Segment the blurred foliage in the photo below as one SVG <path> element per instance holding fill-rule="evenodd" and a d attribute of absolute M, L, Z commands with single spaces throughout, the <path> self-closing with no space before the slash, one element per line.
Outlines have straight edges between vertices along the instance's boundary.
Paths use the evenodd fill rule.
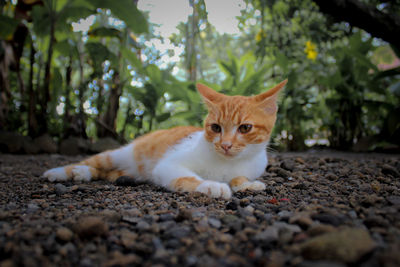
<path fill-rule="evenodd" d="M 351 149 L 357 142 L 369 138 L 375 140 L 368 148 L 377 148 L 391 144 L 399 145 L 400 135 L 400 68 L 398 51 L 367 33 L 346 23 L 338 23 L 322 14 L 311 0 L 247 0 L 238 21 L 239 35 L 220 34 L 208 21 L 206 1 L 189 1 L 192 11 L 187 21 L 179 24 L 176 32 L 167 40 L 155 34 L 156 25 L 150 24 L 132 0 L 38 0 L 34 1 L 3 2 L 0 6 L 0 59 L 1 63 L 0 122 L 2 129 L 24 133 L 34 137 L 47 132 L 56 137 L 65 138 L 70 135 L 94 138 L 111 136 L 124 141 L 152 130 L 180 125 L 200 125 L 206 112 L 195 89 L 195 82 L 201 82 L 227 95 L 251 95 L 260 93 L 284 79 L 290 80 L 279 101 L 278 119 L 270 145 L 283 149 L 296 150 L 306 149 L 306 145 L 323 143 L 337 149 Z M 178 55 L 176 50 L 160 51 L 154 44 L 170 44 L 182 52 Z M 364 1 L 369 4 L 385 9 L 380 1 Z M 85 24 L 91 25 L 88 29 L 72 29 Z M 179 57 L 180 60 L 168 61 L 170 57 Z"/>

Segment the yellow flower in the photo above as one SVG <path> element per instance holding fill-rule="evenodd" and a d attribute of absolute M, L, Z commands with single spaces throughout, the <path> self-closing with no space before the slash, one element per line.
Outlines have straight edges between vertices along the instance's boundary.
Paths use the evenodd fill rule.
<path fill-rule="evenodd" d="M 308 59 L 310 59 L 314 61 L 317 57 L 318 53 L 316 49 L 316 44 L 312 43 L 311 41 L 307 41 L 306 44 L 304 51 L 306 54 Z"/>
<path fill-rule="evenodd" d="M 261 30 L 256 34 L 255 40 L 257 41 L 255 42 L 259 42 L 264 38 L 266 38 L 267 34 Z"/>
<path fill-rule="evenodd" d="M 314 62 L 317 57 L 318 53 L 315 51 L 308 51 L 307 54 L 307 58 L 313 60 Z"/>
<path fill-rule="evenodd" d="M 316 45 L 310 41 L 307 41 L 306 44 L 306 48 L 304 49 L 309 50 L 315 50 L 316 49 Z"/>

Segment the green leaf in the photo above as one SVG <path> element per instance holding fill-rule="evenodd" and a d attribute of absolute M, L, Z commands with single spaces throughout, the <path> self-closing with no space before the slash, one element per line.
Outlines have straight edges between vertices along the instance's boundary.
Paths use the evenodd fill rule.
<path fill-rule="evenodd" d="M 76 46 L 73 45 L 69 39 L 65 39 L 56 43 L 54 46 L 54 50 L 58 52 L 62 55 L 67 57 L 68 56 L 76 56 L 78 55 L 78 51 Z"/>
<path fill-rule="evenodd" d="M 400 129 L 400 119 L 398 115 L 400 110 L 400 108 L 398 108 L 391 110 L 391 111 L 387 116 L 388 130 L 391 135 L 392 135 L 397 131 Z"/>
<path fill-rule="evenodd" d="M 160 69 L 154 64 L 148 64 L 150 65 L 146 66 L 146 72 L 151 82 L 158 85 L 162 85 L 163 83 L 162 74 Z"/>
<path fill-rule="evenodd" d="M 400 49 L 397 47 L 391 44 L 390 45 L 391 47 L 394 52 L 395 52 L 396 56 L 400 58 Z"/>
<path fill-rule="evenodd" d="M 283 53 L 279 52 L 278 52 L 276 56 L 277 63 L 281 68 L 285 74 L 286 73 L 287 73 L 289 65 L 289 60 Z"/>
<path fill-rule="evenodd" d="M 97 27 L 99 28 L 91 29 L 88 33 L 89 36 L 102 37 L 114 37 L 120 39 L 121 39 L 122 32 L 114 28 L 101 27 Z"/>
<path fill-rule="evenodd" d="M 105 8 L 110 9 L 113 14 L 117 17 L 125 22 L 128 28 L 130 28 L 133 32 L 138 33 L 148 33 L 148 25 L 147 21 L 141 12 L 137 8 L 132 0 L 117 0 L 119 1 L 111 0 L 86 0 L 90 3 L 97 8 Z"/>
<path fill-rule="evenodd" d="M 399 97 L 400 97 L 400 81 L 397 81 L 397 82 L 393 84 L 389 87 L 389 91 L 395 95 Z"/>
<path fill-rule="evenodd" d="M 59 97 L 61 96 L 63 89 L 63 76 L 62 76 L 59 68 L 55 67 L 56 68 L 52 68 L 51 77 L 51 96 L 53 101 L 50 101 L 50 109 L 55 115 L 57 105 L 59 104 Z"/>
<path fill-rule="evenodd" d="M 12 39 L 12 36 L 15 31 L 16 28 L 19 23 L 18 20 L 12 18 L 7 16 L 1 15 L 0 16 L 0 26 L 1 24 L 0 31 L 0 38 L 3 39 L 8 40 Z"/>
<path fill-rule="evenodd" d="M 156 117 L 157 122 L 160 123 L 164 121 L 165 121 L 171 117 L 171 115 L 168 111 L 168 113 L 164 113 L 157 116 Z"/>
<path fill-rule="evenodd" d="M 50 16 L 46 8 L 37 5 L 33 7 L 32 11 L 33 29 L 37 36 L 41 37 L 49 35 L 50 31 Z"/>
<path fill-rule="evenodd" d="M 109 60 L 113 66 L 114 65 L 115 65 L 117 61 L 116 57 L 107 47 L 100 43 L 96 42 L 87 42 L 85 46 L 89 54 L 94 66 L 96 72 L 97 71 L 101 71 L 101 65 L 105 60 Z"/>
<path fill-rule="evenodd" d="M 357 59 L 360 64 L 360 65 L 364 66 L 368 68 L 370 68 L 377 72 L 378 70 L 377 66 L 370 61 L 369 58 L 358 52 L 354 51 L 347 51 L 346 49 L 344 50 L 350 54 L 347 55 L 352 56 Z"/>
<path fill-rule="evenodd" d="M 156 90 L 152 84 L 146 83 L 144 88 L 143 88 L 128 86 L 127 87 L 129 91 L 135 100 L 140 101 L 145 107 L 150 114 L 154 115 L 156 111 L 156 108 L 158 103 L 159 97 Z"/>
<path fill-rule="evenodd" d="M 375 79 L 377 80 L 382 78 L 396 76 L 396 75 L 400 75 L 400 67 L 396 67 L 396 68 L 389 69 L 384 71 L 378 72 L 374 78 Z"/>
<path fill-rule="evenodd" d="M 231 75 L 229 76 L 235 77 L 237 76 L 237 72 L 236 71 L 235 66 L 232 66 L 225 62 L 221 61 L 220 60 L 219 64 L 222 68 L 225 73 L 226 71 L 226 74 Z"/>
<path fill-rule="evenodd" d="M 123 58 L 125 58 L 139 73 L 143 74 L 144 71 L 142 63 L 137 56 L 137 54 L 132 51 L 128 48 L 127 47 L 123 47 L 122 46 L 121 51 Z"/>
<path fill-rule="evenodd" d="M 78 20 L 82 18 L 86 18 L 87 17 L 95 12 L 94 10 L 84 6 L 65 6 L 57 15 L 57 23 L 59 24 L 63 24 L 69 22 L 73 22 Z"/>

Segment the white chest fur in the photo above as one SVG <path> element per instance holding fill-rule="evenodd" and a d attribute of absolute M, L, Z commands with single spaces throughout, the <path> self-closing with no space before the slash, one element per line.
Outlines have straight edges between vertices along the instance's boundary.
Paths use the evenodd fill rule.
<path fill-rule="evenodd" d="M 172 172 L 171 165 L 176 165 L 177 168 L 184 168 L 192 172 L 203 179 L 225 182 L 229 182 L 233 178 L 239 176 L 245 176 L 251 180 L 258 178 L 264 171 L 267 164 L 266 143 L 252 145 L 248 145 L 239 155 L 234 158 L 226 158 L 215 151 L 212 144 L 206 141 L 204 137 L 204 132 L 196 132 L 185 139 L 180 143 L 171 148 L 159 162 L 160 166 L 168 166 Z"/>

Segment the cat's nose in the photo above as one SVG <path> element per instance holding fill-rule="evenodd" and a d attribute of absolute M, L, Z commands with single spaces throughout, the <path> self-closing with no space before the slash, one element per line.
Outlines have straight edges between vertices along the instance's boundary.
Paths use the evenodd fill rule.
<path fill-rule="evenodd" d="M 232 143 L 228 142 L 225 143 L 225 142 L 221 144 L 221 146 L 224 150 L 226 152 L 232 147 Z"/>

